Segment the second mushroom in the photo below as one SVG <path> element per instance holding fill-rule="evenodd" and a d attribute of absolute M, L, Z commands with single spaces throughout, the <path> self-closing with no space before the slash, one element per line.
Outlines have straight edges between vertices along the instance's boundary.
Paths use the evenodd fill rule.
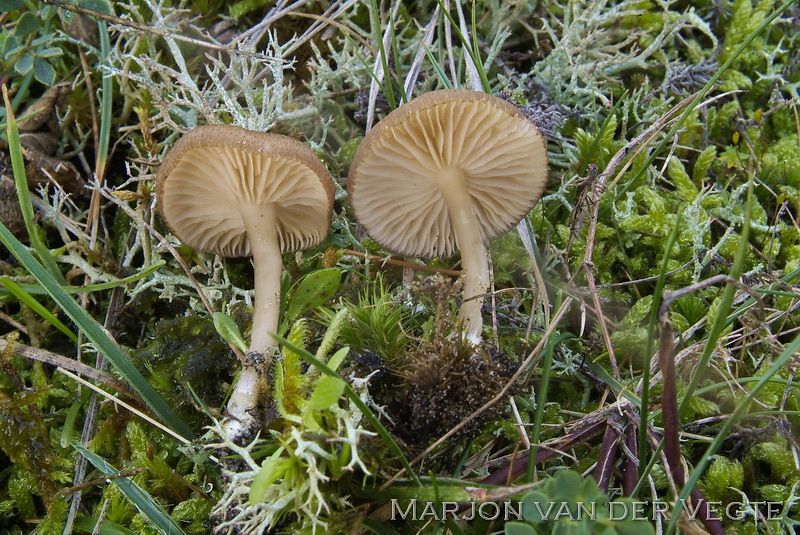
<path fill-rule="evenodd" d="M 348 192 L 354 213 L 369 235 L 382 246 L 405 255 L 425 257 L 448 257 L 460 250 L 463 275 L 464 296 L 460 314 L 468 340 L 476 344 L 481 341 L 483 297 L 491 286 L 487 247 L 491 241 L 509 230 L 528 214 L 544 189 L 548 174 L 547 152 L 542 134 L 516 107 L 504 100 L 484 93 L 461 90 L 444 90 L 428 93 L 398 108 L 377 124 L 366 136 L 355 156 L 348 179 Z"/>
<path fill-rule="evenodd" d="M 250 434 L 258 425 L 258 411 L 264 400 L 266 375 L 271 363 L 275 344 L 272 336 L 278 329 L 280 304 L 281 254 L 306 249 L 322 242 L 328 235 L 333 204 L 333 186 L 330 174 L 313 152 L 301 142 L 284 136 L 250 131 L 231 126 L 214 125 L 196 128 L 182 137 L 168 154 L 157 175 L 157 191 L 160 210 L 172 231 L 185 244 L 197 250 L 232 257 L 252 256 L 255 279 L 255 294 L 252 333 L 248 354 L 227 407 L 226 430 L 231 438 L 237 440 Z"/>

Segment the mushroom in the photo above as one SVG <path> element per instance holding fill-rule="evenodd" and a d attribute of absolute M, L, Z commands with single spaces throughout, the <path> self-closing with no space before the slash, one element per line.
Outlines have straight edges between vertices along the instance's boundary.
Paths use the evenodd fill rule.
<path fill-rule="evenodd" d="M 281 254 L 306 249 L 322 242 L 329 233 L 334 191 L 331 175 L 313 152 L 301 142 L 285 136 L 251 131 L 228 125 L 213 125 L 195 128 L 182 137 L 171 150 L 159 170 L 156 181 L 160 211 L 172 231 L 184 244 L 197 250 L 232 257 L 253 256 L 255 293 L 252 335 L 248 353 L 228 405 L 225 426 L 231 438 L 239 438 L 249 434 L 256 425 L 255 411 L 272 358 L 274 341 L 271 335 L 277 331 L 280 305 Z"/>
<path fill-rule="evenodd" d="M 542 134 L 516 107 L 504 100 L 484 93 L 462 90 L 442 90 L 424 94 L 390 113 L 367 134 L 355 155 L 348 178 L 348 193 L 354 214 L 370 236 L 382 246 L 405 255 L 425 257 L 448 257 L 461 251 L 464 299 L 459 312 L 468 340 L 475 344 L 480 343 L 482 326 L 481 310 L 484 296 L 491 284 L 487 248 L 490 242 L 513 227 L 530 211 L 544 189 L 548 174 L 547 152 Z"/>

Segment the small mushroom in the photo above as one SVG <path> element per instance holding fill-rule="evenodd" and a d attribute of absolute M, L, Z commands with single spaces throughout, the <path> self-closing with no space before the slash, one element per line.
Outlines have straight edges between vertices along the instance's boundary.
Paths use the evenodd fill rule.
<path fill-rule="evenodd" d="M 306 249 L 321 243 L 326 237 L 330 227 L 334 190 L 330 174 L 312 151 L 302 143 L 286 136 L 250 131 L 232 126 L 214 125 L 195 128 L 180 139 L 168 154 L 157 175 L 157 192 L 160 211 L 172 231 L 185 244 L 197 250 L 232 257 L 252 256 L 255 276 L 255 299 L 251 342 L 246 360 L 227 407 L 228 419 L 224 422 L 231 438 L 242 438 L 258 425 L 255 415 L 273 354 L 274 341 L 271 335 L 277 331 L 280 304 L 281 254 Z"/>
<path fill-rule="evenodd" d="M 365 137 L 354 158 L 348 179 L 348 192 L 354 213 L 369 235 L 382 246 L 405 255 L 425 257 L 448 257 L 460 250 L 462 258 L 464 300 L 459 313 L 469 340 L 476 344 L 481 341 L 483 297 L 490 285 L 487 245 L 520 221 L 532 208 L 544 189 L 548 174 L 547 152 L 542 133 L 510 102 L 484 93 L 461 90 L 443 90 L 428 93 L 395 110 L 377 124 Z"/>

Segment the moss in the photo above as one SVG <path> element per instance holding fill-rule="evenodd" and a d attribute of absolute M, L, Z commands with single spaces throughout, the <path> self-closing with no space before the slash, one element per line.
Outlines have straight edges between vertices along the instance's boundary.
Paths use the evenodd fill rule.
<path fill-rule="evenodd" d="M 135 354 L 142 367 L 146 368 L 156 388 L 184 417 L 198 419 L 198 413 L 193 408 L 196 404 L 192 395 L 192 389 L 202 402 L 212 408 L 220 406 L 236 370 L 236 362 L 229 348 L 217 333 L 211 320 L 190 313 L 188 316 L 161 320 L 157 323 L 149 341 Z"/>

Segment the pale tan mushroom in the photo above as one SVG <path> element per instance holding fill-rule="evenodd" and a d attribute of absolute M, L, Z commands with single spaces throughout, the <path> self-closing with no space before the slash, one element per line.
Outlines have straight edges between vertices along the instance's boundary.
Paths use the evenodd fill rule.
<path fill-rule="evenodd" d="M 369 132 L 356 153 L 348 179 L 348 192 L 354 213 L 369 235 L 382 246 L 405 255 L 425 257 L 447 257 L 461 251 L 465 299 L 459 312 L 469 340 L 476 344 L 481 341 L 483 297 L 490 284 L 487 246 L 490 242 L 513 227 L 531 210 L 543 191 L 548 175 L 547 153 L 544 139 L 536 127 L 511 103 L 485 93 L 460 90 L 443 90 L 425 94 L 392 112 Z"/>
<path fill-rule="evenodd" d="M 332 211 L 334 190 L 330 174 L 313 152 L 301 142 L 285 136 L 250 131 L 224 124 L 194 128 L 177 142 L 164 161 L 156 178 L 159 209 L 174 234 L 193 249 L 229 257 L 252 256 L 255 281 L 254 317 L 249 352 L 227 407 L 228 417 L 225 423 L 231 437 L 238 438 L 250 433 L 258 425 L 254 412 L 259 404 L 274 348 L 272 334 L 277 331 L 280 304 L 281 254 L 306 249 L 321 243 L 328 235 Z"/>

